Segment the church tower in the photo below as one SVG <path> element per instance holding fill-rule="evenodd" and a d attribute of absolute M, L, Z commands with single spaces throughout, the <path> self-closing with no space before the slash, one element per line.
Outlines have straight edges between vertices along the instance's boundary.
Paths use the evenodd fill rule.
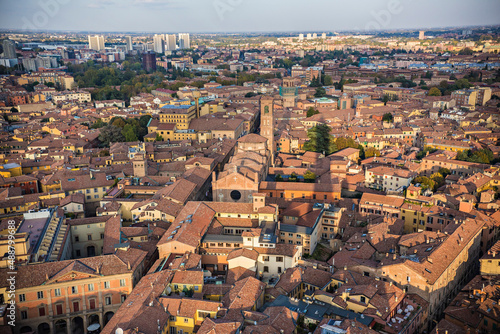
<path fill-rule="evenodd" d="M 298 89 L 295 85 L 295 82 L 296 78 L 290 77 L 286 77 L 284 78 L 283 79 L 283 83 L 281 87 L 280 85 L 280 96 L 282 97 L 283 101 L 283 107 L 286 108 L 292 108 L 296 106 L 296 101 L 298 97 Z"/>
<path fill-rule="evenodd" d="M 268 96 L 263 96 L 260 100 L 260 135 L 266 138 L 267 142 L 268 148 L 271 154 L 271 166 L 274 166 L 274 157 L 276 150 L 276 146 L 274 136 L 274 109 L 273 105 L 274 99 Z"/>

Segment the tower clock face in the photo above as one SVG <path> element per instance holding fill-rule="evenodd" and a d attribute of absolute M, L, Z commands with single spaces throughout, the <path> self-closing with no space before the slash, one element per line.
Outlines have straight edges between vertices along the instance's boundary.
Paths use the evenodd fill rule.
<path fill-rule="evenodd" d="M 269 113 L 269 106 L 265 106 L 264 108 L 264 112 L 267 113 Z"/>

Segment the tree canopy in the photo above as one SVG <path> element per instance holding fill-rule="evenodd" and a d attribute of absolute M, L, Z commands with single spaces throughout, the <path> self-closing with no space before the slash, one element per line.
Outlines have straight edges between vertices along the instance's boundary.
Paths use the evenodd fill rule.
<path fill-rule="evenodd" d="M 99 140 L 104 147 L 108 147 L 110 143 L 119 142 L 131 142 L 140 140 L 142 141 L 144 136 L 147 134 L 147 125 L 151 117 L 148 115 L 144 115 L 138 119 L 136 118 L 124 119 L 120 117 L 114 117 L 108 125 L 103 125 L 102 121 L 98 126 L 101 126 Z"/>
<path fill-rule="evenodd" d="M 440 89 L 436 87 L 432 87 L 432 89 L 431 87 L 428 93 L 428 96 L 441 96 L 442 94 Z"/>
<path fill-rule="evenodd" d="M 364 150 L 365 154 L 365 158 L 374 157 L 380 156 L 381 155 L 380 151 L 372 147 L 368 147 L 368 148 Z"/>
<path fill-rule="evenodd" d="M 310 117 L 316 114 L 320 114 L 318 113 L 320 112 L 312 107 L 310 107 L 307 112 L 307 117 Z"/>
<path fill-rule="evenodd" d="M 314 95 L 317 98 L 325 97 L 326 95 L 326 90 L 322 87 L 317 87 Z"/>
<path fill-rule="evenodd" d="M 393 115 L 391 113 L 387 113 L 383 115 L 382 121 L 384 122 L 393 123 L 394 121 Z"/>
<path fill-rule="evenodd" d="M 456 159 L 458 160 L 471 162 L 489 164 L 493 162 L 494 160 L 493 152 L 487 148 L 483 148 L 485 149 L 475 150 L 476 151 L 469 150 L 465 150 L 461 152 L 458 153 Z"/>
<path fill-rule="evenodd" d="M 316 175 L 315 173 L 308 170 L 303 175 L 305 182 L 314 183 L 316 179 Z"/>
<path fill-rule="evenodd" d="M 415 178 L 412 181 L 413 184 L 419 184 L 423 191 L 429 189 L 433 191 L 436 184 L 432 179 L 425 176 L 419 176 Z"/>
<path fill-rule="evenodd" d="M 308 130 L 307 134 L 309 139 L 304 145 L 304 150 L 309 151 L 328 154 L 335 151 L 335 147 L 333 142 L 330 136 L 330 130 L 331 130 L 329 126 L 324 124 L 320 124 Z"/>

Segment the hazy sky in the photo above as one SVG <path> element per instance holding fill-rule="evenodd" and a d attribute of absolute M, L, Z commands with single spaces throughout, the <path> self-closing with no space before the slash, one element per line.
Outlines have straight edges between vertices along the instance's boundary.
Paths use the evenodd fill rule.
<path fill-rule="evenodd" d="M 449 26 L 480 25 L 493 25 L 500 24 L 500 0 L 299 0 L 52 0 L 0 0 L 0 28 L 55 30 L 167 32 L 230 32 L 253 31 L 319 31 L 391 29 L 398 28 L 427 28 Z"/>

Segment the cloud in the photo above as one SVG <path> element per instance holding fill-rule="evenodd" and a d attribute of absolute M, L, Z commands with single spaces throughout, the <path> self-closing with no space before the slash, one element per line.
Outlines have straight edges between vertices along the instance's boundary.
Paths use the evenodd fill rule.
<path fill-rule="evenodd" d="M 182 1 L 178 0 L 133 0 L 132 3 L 134 5 L 139 5 L 143 7 L 168 8 L 181 8 L 183 3 Z"/>
<path fill-rule="evenodd" d="M 104 8 L 110 6 L 115 5 L 115 2 L 111 0 L 102 0 L 98 2 L 99 3 L 94 2 L 87 5 L 87 7 L 92 8 Z"/>

